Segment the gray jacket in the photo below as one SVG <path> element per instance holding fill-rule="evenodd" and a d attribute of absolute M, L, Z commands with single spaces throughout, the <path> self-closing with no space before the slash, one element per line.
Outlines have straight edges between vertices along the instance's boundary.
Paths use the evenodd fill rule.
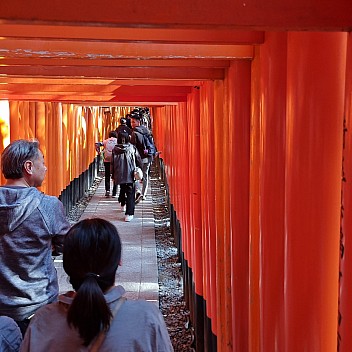
<path fill-rule="evenodd" d="M 107 333 L 103 343 L 99 350 L 101 352 L 168 352 L 173 351 L 173 349 L 162 314 L 157 307 L 153 303 L 142 300 L 127 300 L 122 305 L 113 320 Z M 67 322 L 67 310 L 66 305 L 72 303 L 72 298 L 60 294 L 59 301 L 41 308 L 33 318 L 32 318 L 20 350 L 22 352 L 63 352 L 78 352 L 89 351 L 89 348 L 83 346 L 77 330 L 70 328 Z M 105 299 L 109 305 L 115 305 L 116 302 L 125 292 L 122 286 L 116 286 L 108 291 L 105 295 Z"/>
<path fill-rule="evenodd" d="M 58 283 L 56 270 L 51 256 L 53 240 L 64 236 L 71 226 L 66 218 L 62 204 L 57 197 L 49 196 L 44 194 L 33 187 L 14 187 L 2 186 L 0 190 L 0 309 L 0 315 L 6 315 L 16 320 L 23 320 L 34 313 L 38 308 L 57 299 L 58 291 Z"/>
<path fill-rule="evenodd" d="M 113 157 L 110 165 L 112 177 L 115 183 L 115 184 L 134 183 L 134 171 L 136 166 L 142 167 L 141 159 L 137 150 L 135 146 L 130 143 L 125 144 L 119 144 L 114 147 L 113 152 Z"/>

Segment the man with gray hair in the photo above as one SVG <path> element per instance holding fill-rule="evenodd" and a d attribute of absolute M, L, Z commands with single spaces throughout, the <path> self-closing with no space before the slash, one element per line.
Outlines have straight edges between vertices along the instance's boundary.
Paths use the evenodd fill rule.
<path fill-rule="evenodd" d="M 13 318 L 19 326 L 23 334 L 29 324 L 29 320 L 40 306 L 56 301 L 58 294 L 58 284 L 57 273 L 52 258 L 52 249 L 59 251 L 65 234 L 69 231 L 70 225 L 66 218 L 63 206 L 57 197 L 45 195 L 37 189 L 43 182 L 47 169 L 44 162 L 44 157 L 37 140 L 16 140 L 6 147 L 1 156 L 1 165 L 2 171 L 7 183 L 0 188 L 0 314 Z"/>

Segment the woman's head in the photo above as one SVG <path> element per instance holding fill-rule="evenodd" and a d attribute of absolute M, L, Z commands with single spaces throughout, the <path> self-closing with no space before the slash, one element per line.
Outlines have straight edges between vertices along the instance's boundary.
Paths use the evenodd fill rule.
<path fill-rule="evenodd" d="M 77 223 L 70 229 L 65 238 L 63 256 L 63 268 L 70 278 L 73 288 L 77 291 L 88 274 L 95 274 L 99 285 L 103 291 L 114 284 L 115 276 L 116 271 L 121 258 L 121 241 L 116 228 L 113 224 L 103 219 L 97 218 L 83 220 Z"/>
<path fill-rule="evenodd" d="M 130 138 L 129 134 L 126 132 L 122 132 L 118 133 L 118 135 L 117 140 L 118 144 L 127 144 L 129 142 Z"/>
<path fill-rule="evenodd" d="M 121 243 L 119 235 L 115 226 L 106 220 L 98 218 L 81 220 L 71 228 L 65 237 L 63 255 L 63 266 L 65 271 L 68 275 L 71 283 L 76 292 L 76 295 L 69 309 L 67 319 L 69 325 L 77 329 L 86 346 L 88 345 L 101 329 L 107 329 L 110 324 L 111 313 L 104 297 L 104 292 L 114 285 L 116 271 L 121 258 Z"/>

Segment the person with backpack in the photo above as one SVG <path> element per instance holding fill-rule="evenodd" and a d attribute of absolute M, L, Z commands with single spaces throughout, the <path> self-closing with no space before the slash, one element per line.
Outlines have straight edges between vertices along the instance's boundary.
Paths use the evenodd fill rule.
<path fill-rule="evenodd" d="M 131 135 L 131 143 L 135 145 L 142 159 L 142 164 L 143 178 L 142 189 L 140 189 L 139 183 L 137 183 L 136 198 L 135 200 L 137 205 L 141 200 L 145 200 L 148 187 L 149 179 L 149 172 L 150 166 L 156 153 L 156 150 L 151 132 L 141 123 L 141 115 L 136 113 L 131 115 L 132 134 Z"/>
<path fill-rule="evenodd" d="M 104 140 L 103 142 L 99 142 L 95 144 L 103 147 L 104 162 L 105 174 L 105 192 L 106 190 L 105 196 L 108 197 L 110 196 L 110 179 L 111 175 L 110 170 L 110 164 L 112 157 L 112 153 L 113 149 L 117 143 L 117 136 L 116 131 L 110 131 L 109 134 L 109 138 Z M 117 187 L 116 183 L 113 186 L 112 196 L 116 198 Z"/>

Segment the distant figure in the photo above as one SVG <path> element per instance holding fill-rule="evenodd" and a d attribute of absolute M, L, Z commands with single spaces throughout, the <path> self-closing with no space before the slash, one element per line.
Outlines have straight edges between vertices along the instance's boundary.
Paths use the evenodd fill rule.
<path fill-rule="evenodd" d="M 0 187 L 0 315 L 4 315 L 14 318 L 23 333 L 24 332 L 32 315 L 42 306 L 57 300 L 59 289 L 57 275 L 52 258 L 52 247 L 58 254 L 62 249 L 63 239 L 70 227 L 65 215 L 63 206 L 57 197 L 45 195 L 37 189 L 43 182 L 47 169 L 45 165 L 43 155 L 39 148 L 39 142 L 35 140 L 16 140 L 6 147 L 1 156 L 2 173 L 6 179 L 6 184 Z"/>
<path fill-rule="evenodd" d="M 113 155 L 111 165 L 111 171 L 114 183 L 120 185 L 120 194 L 118 200 L 121 205 L 121 209 L 125 214 L 125 221 L 129 222 L 134 218 L 135 204 L 135 186 L 134 171 L 136 166 L 140 167 L 142 166 L 141 159 L 137 150 L 136 147 L 129 142 L 129 135 L 126 133 L 119 133 L 118 138 L 118 143 L 113 150 Z"/>
<path fill-rule="evenodd" d="M 112 157 L 112 151 L 115 146 L 117 143 L 117 135 L 116 131 L 110 131 L 109 133 L 109 137 L 103 141 L 102 142 L 98 142 L 98 145 L 103 147 L 104 162 L 105 176 L 105 195 L 106 197 L 110 197 L 110 185 L 111 181 L 110 180 L 111 176 L 110 169 L 110 164 Z M 113 186 L 112 195 L 114 198 L 116 195 L 117 187 L 118 186 L 114 184 Z"/>
<path fill-rule="evenodd" d="M 142 300 L 127 300 L 123 295 L 125 291 L 122 286 L 114 286 L 116 271 L 121 259 L 121 242 L 116 227 L 108 221 L 97 218 L 83 220 L 75 224 L 68 233 L 65 239 L 64 245 L 63 266 L 75 291 L 60 295 L 59 302 L 53 303 L 40 309 L 32 320 L 21 347 L 22 352 L 30 351 L 35 352 L 75 352 L 79 351 L 132 352 L 138 351 L 155 352 L 161 351 L 166 352 L 173 350 L 163 317 L 159 310 L 153 303 Z"/>
<path fill-rule="evenodd" d="M 22 334 L 17 324 L 13 319 L 6 316 L 0 316 L 0 352 L 18 352 L 22 341 Z"/>
<path fill-rule="evenodd" d="M 129 113 L 125 115 L 126 123 L 126 124 L 132 131 L 131 120 L 131 114 Z"/>
<path fill-rule="evenodd" d="M 116 128 L 115 132 L 116 130 L 117 138 L 119 133 L 128 133 L 126 134 L 131 135 L 132 131 L 127 125 L 127 121 L 126 118 L 122 117 L 120 119 L 120 125 Z"/>
<path fill-rule="evenodd" d="M 135 113 L 131 117 L 131 123 L 133 128 L 131 138 L 131 143 L 135 145 L 142 159 L 142 164 L 143 178 L 142 189 L 137 181 L 137 185 L 135 201 L 138 204 L 141 200 L 145 200 L 147 192 L 149 181 L 149 172 L 150 166 L 156 153 L 156 150 L 151 132 L 144 126 L 141 123 L 141 119 L 140 115 Z"/>

